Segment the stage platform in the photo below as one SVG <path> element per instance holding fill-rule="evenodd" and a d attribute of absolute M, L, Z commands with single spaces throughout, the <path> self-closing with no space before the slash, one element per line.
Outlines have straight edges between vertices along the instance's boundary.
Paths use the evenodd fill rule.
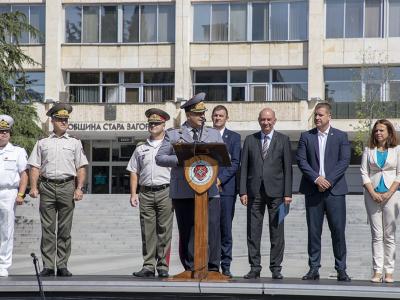
<path fill-rule="evenodd" d="M 255 280 L 247 280 L 237 277 L 228 282 L 219 283 L 215 282 L 174 282 L 156 279 L 138 279 L 131 276 L 89 276 L 80 275 L 67 278 L 48 277 L 43 279 L 43 286 L 47 300 L 54 299 L 178 299 L 267 299 L 272 298 L 276 300 L 287 299 L 299 300 L 306 299 L 400 299 L 400 283 L 386 284 L 373 284 L 367 281 L 361 281 L 355 280 L 349 283 L 340 283 L 333 279 L 322 279 L 318 281 L 303 281 L 299 279 L 287 278 L 283 280 L 273 280 L 269 278 L 263 278 Z M 20 275 L 0 279 L 0 299 L 40 299 L 36 277 Z"/>

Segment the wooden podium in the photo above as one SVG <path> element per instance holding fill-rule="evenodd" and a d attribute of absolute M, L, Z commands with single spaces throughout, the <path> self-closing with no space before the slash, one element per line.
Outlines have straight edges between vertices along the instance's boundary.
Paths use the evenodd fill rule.
<path fill-rule="evenodd" d="M 172 280 L 203 281 L 228 281 L 229 277 L 215 271 L 208 271 L 208 191 L 215 182 L 217 178 L 219 166 L 231 166 L 230 158 L 225 143 L 195 143 L 191 144 L 183 143 L 178 143 L 173 145 L 176 154 L 180 165 L 184 167 L 185 177 L 189 185 L 195 192 L 195 208 L 194 233 L 195 237 L 194 248 L 194 271 L 185 271 L 173 277 Z"/>

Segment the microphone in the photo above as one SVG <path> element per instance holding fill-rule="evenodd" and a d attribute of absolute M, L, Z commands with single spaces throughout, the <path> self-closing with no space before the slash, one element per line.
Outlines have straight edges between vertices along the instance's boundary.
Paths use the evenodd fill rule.
<path fill-rule="evenodd" d="M 46 300 L 45 295 L 43 288 L 42 282 L 40 277 L 38 263 L 38 259 L 33 251 L 30 255 L 33 259 L 33 262 L 38 285 L 40 295 L 42 300 Z"/>
<path fill-rule="evenodd" d="M 202 124 L 201 125 L 200 133 L 198 141 L 200 142 L 201 140 L 202 135 L 204 127 L 204 125 L 206 121 L 206 120 L 205 116 L 202 116 L 201 119 Z"/>

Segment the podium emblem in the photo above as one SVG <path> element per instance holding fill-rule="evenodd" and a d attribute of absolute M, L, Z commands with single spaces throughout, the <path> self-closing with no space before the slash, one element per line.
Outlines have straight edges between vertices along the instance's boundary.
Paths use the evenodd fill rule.
<path fill-rule="evenodd" d="M 214 170 L 209 162 L 204 160 L 199 160 L 194 162 L 190 165 L 189 176 L 190 178 L 193 183 L 198 185 L 202 185 L 206 184 L 212 179 Z"/>

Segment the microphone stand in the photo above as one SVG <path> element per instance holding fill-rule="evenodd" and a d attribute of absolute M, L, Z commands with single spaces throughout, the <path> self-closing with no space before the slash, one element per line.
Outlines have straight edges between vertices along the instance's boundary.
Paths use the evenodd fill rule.
<path fill-rule="evenodd" d="M 33 262 L 35 269 L 36 276 L 38 284 L 40 295 L 42 299 L 42 300 L 46 300 L 43 288 L 41 279 L 39 274 L 38 265 L 38 259 L 35 254 L 36 253 L 31 253 L 31 257 L 33 258 Z"/>

